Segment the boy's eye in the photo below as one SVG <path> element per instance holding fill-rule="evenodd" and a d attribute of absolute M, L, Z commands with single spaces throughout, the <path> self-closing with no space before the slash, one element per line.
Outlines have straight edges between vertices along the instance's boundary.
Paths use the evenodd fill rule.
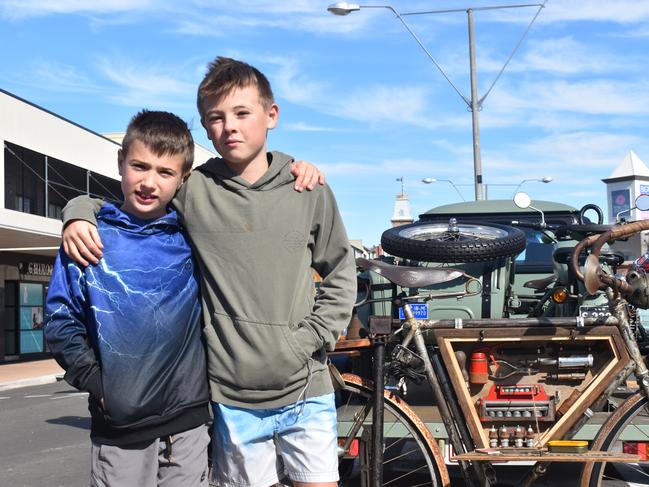
<path fill-rule="evenodd" d="M 241 117 L 244 116 L 248 115 L 250 113 L 247 111 L 239 111 L 238 113 L 237 111 L 237 116 Z"/>

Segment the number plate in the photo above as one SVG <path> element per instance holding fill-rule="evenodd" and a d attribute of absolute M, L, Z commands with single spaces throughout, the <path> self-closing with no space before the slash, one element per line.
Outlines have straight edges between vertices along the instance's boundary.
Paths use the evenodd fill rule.
<path fill-rule="evenodd" d="M 428 319 L 428 309 L 426 303 L 411 303 L 410 306 L 412 310 L 415 319 Z M 399 312 L 399 318 L 402 320 L 406 319 L 402 309 L 400 307 Z"/>
<path fill-rule="evenodd" d="M 595 306 L 581 306 L 579 309 L 579 313 L 581 318 L 598 318 L 611 316 L 608 305 L 599 305 Z"/>

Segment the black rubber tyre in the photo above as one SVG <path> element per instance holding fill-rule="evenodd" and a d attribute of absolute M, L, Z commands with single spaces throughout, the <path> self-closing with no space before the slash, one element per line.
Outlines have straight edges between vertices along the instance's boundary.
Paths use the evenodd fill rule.
<path fill-rule="evenodd" d="M 585 214 L 587 211 L 592 210 L 596 212 L 597 216 L 597 220 L 596 225 L 602 225 L 604 220 L 603 213 L 602 209 L 598 205 L 592 204 L 586 204 L 580 209 L 579 216 L 579 223 L 583 225 L 591 223 L 586 221 Z"/>
<path fill-rule="evenodd" d="M 504 225 L 466 222 L 456 223 L 451 231 L 449 223 L 416 223 L 392 228 L 384 232 L 381 239 L 382 248 L 390 254 L 399 257 L 428 262 L 450 262 L 455 263 L 488 261 L 515 255 L 524 250 L 526 245 L 526 239 L 524 233 L 519 229 Z"/>
<path fill-rule="evenodd" d="M 640 391 L 629 398 L 614 411 L 601 428 L 590 446 L 591 449 L 608 452 L 619 452 L 623 451 L 624 432 L 628 433 L 641 443 L 649 443 L 649 434 L 646 433 L 649 422 L 648 400 Z M 649 462 L 645 460 L 637 463 L 585 463 L 579 487 L 613 487 L 623 485 L 649 485 Z"/>

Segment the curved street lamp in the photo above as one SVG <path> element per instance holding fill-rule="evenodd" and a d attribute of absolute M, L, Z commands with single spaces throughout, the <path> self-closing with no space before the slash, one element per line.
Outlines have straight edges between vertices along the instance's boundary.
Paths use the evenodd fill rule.
<path fill-rule="evenodd" d="M 516 194 L 518 190 L 524 183 L 532 181 L 544 183 L 549 183 L 553 181 L 553 179 L 550 175 L 539 179 L 537 178 L 524 179 L 519 183 L 518 184 L 513 192 L 512 197 Z"/>
<path fill-rule="evenodd" d="M 452 185 L 455 190 L 464 202 L 466 200 L 453 181 L 446 179 L 427 178 L 423 178 L 421 181 L 426 184 L 431 184 L 437 182 L 447 182 Z"/>
<path fill-rule="evenodd" d="M 417 12 L 400 13 L 390 5 L 363 5 L 347 2 L 336 2 L 326 9 L 334 15 L 344 16 L 354 11 L 358 11 L 362 8 L 383 8 L 392 11 L 406 29 L 425 53 L 429 59 L 467 105 L 471 111 L 472 119 L 475 200 L 484 200 L 479 128 L 479 112 L 484 101 L 516 52 L 547 1 L 542 3 L 494 6 L 471 8 L 423 11 Z M 539 7 L 537 12 L 485 94 L 479 99 L 477 89 L 477 72 L 475 58 L 475 50 L 473 12 L 480 10 L 490 10 L 510 8 L 533 7 Z M 468 17 L 468 24 L 471 95 L 470 99 L 463 95 L 447 75 L 403 18 L 409 15 L 421 15 L 453 12 L 466 12 Z"/>

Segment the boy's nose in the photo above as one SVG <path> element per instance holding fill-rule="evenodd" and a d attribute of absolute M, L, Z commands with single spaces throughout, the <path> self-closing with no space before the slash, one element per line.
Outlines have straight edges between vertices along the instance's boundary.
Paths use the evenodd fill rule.
<path fill-rule="evenodd" d="M 153 188 L 155 185 L 155 175 L 151 172 L 147 172 L 144 176 L 141 181 L 142 186 L 148 188 Z"/>
<path fill-rule="evenodd" d="M 228 133 L 232 133 L 230 132 L 236 131 L 236 120 L 232 117 L 226 117 L 224 121 L 224 130 Z"/>

